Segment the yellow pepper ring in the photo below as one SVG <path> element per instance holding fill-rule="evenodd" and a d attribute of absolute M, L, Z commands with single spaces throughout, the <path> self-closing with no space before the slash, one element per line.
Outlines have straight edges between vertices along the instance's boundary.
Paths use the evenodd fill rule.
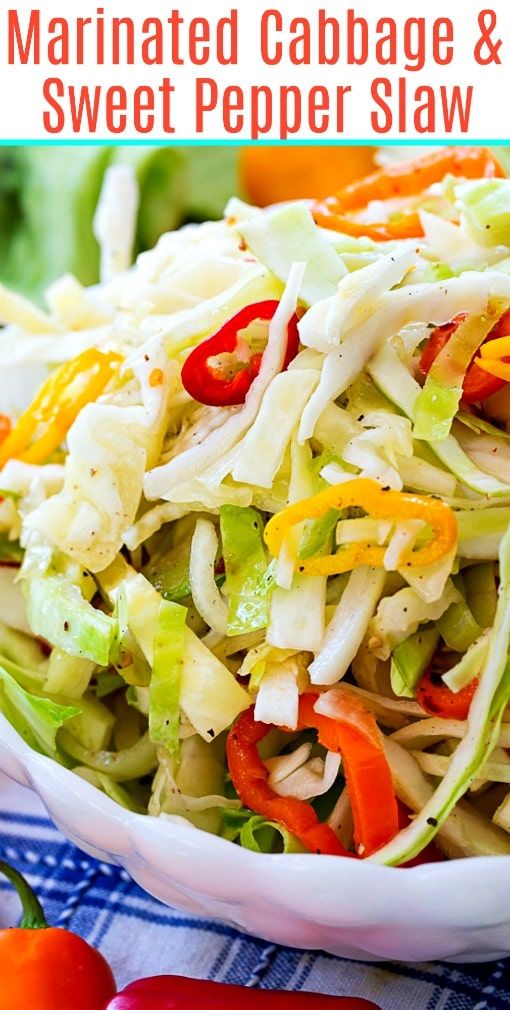
<path fill-rule="evenodd" d="M 113 352 L 104 352 L 91 347 L 56 370 L 44 383 L 32 403 L 0 446 L 0 468 L 10 459 L 15 458 L 31 463 L 43 463 L 61 443 L 82 408 L 101 394 L 122 359 L 120 355 Z M 75 394 L 68 388 L 81 375 L 84 379 L 83 387 Z M 36 441 L 32 441 L 38 430 L 45 423 L 47 427 Z"/>
<path fill-rule="evenodd" d="M 479 351 L 479 356 L 475 360 L 476 365 L 484 371 L 505 381 L 510 383 L 510 362 L 507 360 L 510 355 L 510 335 L 505 336 L 488 341 L 480 346 Z"/>
<path fill-rule="evenodd" d="M 488 373 L 504 380 L 510 383 L 510 363 L 496 358 L 478 358 L 474 361 L 482 370 Z"/>
<path fill-rule="evenodd" d="M 498 359 L 510 354 L 510 336 L 504 336 L 486 342 L 480 346 L 479 353 L 481 358 Z"/>
<path fill-rule="evenodd" d="M 381 488 L 375 481 L 365 478 L 357 478 L 343 484 L 330 487 L 313 497 L 294 504 L 272 517 L 265 529 L 264 538 L 272 556 L 278 556 L 284 540 L 291 529 L 298 524 L 309 519 L 321 518 L 331 509 L 342 509 L 350 507 L 361 507 L 369 514 L 379 519 L 392 520 L 422 519 L 433 530 L 434 538 L 415 552 L 410 546 L 404 553 L 398 567 L 423 567 L 433 564 L 454 549 L 457 541 L 457 521 L 451 509 L 439 499 Z M 326 576 L 349 571 L 362 565 L 383 567 L 386 548 L 362 543 L 349 546 L 334 555 L 313 557 L 299 562 L 299 571 L 306 574 Z"/>

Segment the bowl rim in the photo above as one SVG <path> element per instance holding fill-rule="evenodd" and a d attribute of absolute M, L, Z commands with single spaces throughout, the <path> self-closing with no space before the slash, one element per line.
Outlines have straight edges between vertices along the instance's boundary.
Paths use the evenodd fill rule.
<path fill-rule="evenodd" d="M 348 868 L 352 875 L 370 875 L 386 883 L 403 880 L 415 883 L 426 879 L 427 885 L 444 883 L 443 878 L 472 873 L 474 867 L 496 869 L 504 867 L 510 874 L 510 855 L 465 857 L 461 859 L 439 861 L 408 868 L 376 864 L 366 860 L 348 859 L 341 856 L 322 855 L 318 858 L 315 853 L 257 853 L 197 827 L 180 815 L 163 814 L 158 817 L 133 811 L 123 807 L 96 787 L 54 759 L 31 748 L 0 711 L 0 769 L 13 779 L 13 771 L 6 767 L 1 755 L 6 752 L 17 761 L 28 777 L 30 787 L 42 796 L 31 774 L 31 766 L 40 767 L 51 774 L 45 776 L 48 782 L 58 777 L 68 785 L 72 782 L 74 792 L 80 792 L 84 800 L 109 818 L 126 826 L 151 825 L 151 832 L 162 830 L 169 839 L 174 834 L 181 839 L 195 842 L 199 839 L 219 858 L 230 854 L 231 859 L 243 865 L 243 869 L 280 866 L 311 869 L 328 865 L 328 871 Z M 118 854 L 113 853 L 116 861 L 121 861 Z"/>
<path fill-rule="evenodd" d="M 205 918 L 211 918 L 267 941 L 308 950 L 323 950 L 340 957 L 366 961 L 401 961 L 415 963 L 434 960 L 467 961 L 493 960 L 510 955 L 510 859 L 506 856 L 483 856 L 420 865 L 403 871 L 362 860 L 309 853 L 259 854 L 197 828 L 183 818 L 173 815 L 154 817 L 129 811 L 55 760 L 32 750 L 0 713 L 0 770 L 37 793 L 55 824 L 69 840 L 96 859 L 125 867 L 135 882 L 163 903 Z"/>

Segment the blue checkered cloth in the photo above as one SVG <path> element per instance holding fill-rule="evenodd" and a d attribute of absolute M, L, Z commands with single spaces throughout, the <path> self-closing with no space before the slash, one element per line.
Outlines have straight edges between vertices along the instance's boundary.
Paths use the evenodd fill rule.
<path fill-rule="evenodd" d="M 338 959 L 323 953 L 308 953 L 273 945 L 241 934 L 220 922 L 203 919 L 168 908 L 144 893 L 123 870 L 90 859 L 65 840 L 48 819 L 36 797 L 0 777 L 0 855 L 22 871 L 37 891 L 52 924 L 70 927 L 100 949 L 112 965 L 120 989 L 135 978 L 164 973 L 182 974 L 254 987 L 305 990 L 371 998 L 384 1010 L 510 1010 L 510 961 L 471 966 L 456 966 L 437 963 L 415 966 L 389 963 L 381 966 Z M 0 877 L 0 927 L 14 924 L 19 916 L 19 903 L 7 882 Z"/>

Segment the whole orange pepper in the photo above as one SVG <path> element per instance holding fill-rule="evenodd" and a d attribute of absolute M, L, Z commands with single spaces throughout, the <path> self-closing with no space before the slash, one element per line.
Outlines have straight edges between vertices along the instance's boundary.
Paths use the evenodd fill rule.
<path fill-rule="evenodd" d="M 239 176 L 241 187 L 250 201 L 261 206 L 265 206 L 283 201 L 306 198 L 315 199 L 325 198 L 331 193 L 374 170 L 375 166 L 374 154 L 376 149 L 372 147 L 323 147 L 319 152 L 315 147 L 305 146 L 276 147 L 269 145 L 255 145 L 240 150 L 239 159 Z"/>
<path fill-rule="evenodd" d="M 20 928 L 0 929 L 0 1010 L 73 1010 L 102 1010 L 115 993 L 116 988 L 112 971 L 102 955 L 76 934 L 57 928 L 51 928 L 46 921 L 42 907 L 31 888 L 20 874 L 0 859 L 0 870 L 15 887 L 22 902 L 23 916 Z"/>

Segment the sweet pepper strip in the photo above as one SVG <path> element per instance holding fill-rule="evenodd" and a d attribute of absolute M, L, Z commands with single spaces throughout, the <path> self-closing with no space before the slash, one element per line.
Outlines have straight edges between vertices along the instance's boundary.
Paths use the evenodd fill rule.
<path fill-rule="evenodd" d="M 385 754 L 382 735 L 372 714 L 367 711 L 358 697 L 347 691 L 332 690 L 324 696 L 305 694 L 300 699 L 298 729 L 305 729 L 311 727 L 317 729 L 319 742 L 329 751 L 340 754 L 353 816 L 355 847 L 359 857 L 368 857 L 398 833 L 398 810 L 390 768 Z"/>
<path fill-rule="evenodd" d="M 398 813 L 390 769 L 385 755 L 380 732 L 373 717 L 353 694 L 342 692 L 329 692 L 328 702 L 335 714 L 334 718 L 315 710 L 320 696 L 313 694 L 302 695 L 299 703 L 298 730 L 317 729 L 319 742 L 330 751 L 341 755 L 354 819 L 354 838 L 358 855 L 369 856 L 398 832 Z M 351 856 L 344 848 L 329 825 L 320 823 L 311 805 L 301 800 L 278 796 L 268 784 L 268 772 L 260 758 L 256 746 L 267 734 L 272 727 L 254 721 L 252 708 L 242 714 L 230 733 L 227 742 L 227 760 L 233 783 L 243 803 L 251 809 L 282 824 L 312 851 L 324 854 Z"/>
<path fill-rule="evenodd" d="M 481 402 L 504 387 L 507 381 L 510 381 L 510 370 L 503 364 L 510 361 L 505 355 L 510 353 L 510 312 L 507 311 L 486 338 L 479 351 L 479 357 L 475 358 L 467 369 L 463 384 L 462 400 L 466 405 Z M 436 328 L 432 333 L 422 353 L 420 360 L 420 371 L 427 376 L 436 359 L 460 324 L 467 316 L 463 312 L 450 322 Z"/>
<path fill-rule="evenodd" d="M 266 300 L 246 306 L 225 323 L 216 333 L 196 347 L 186 359 L 181 372 L 182 383 L 188 394 L 199 403 L 214 406 L 232 406 L 244 403 L 248 391 L 259 371 L 262 358 L 261 354 L 250 355 L 248 346 L 238 335 L 255 321 L 270 321 L 274 316 L 279 305 L 278 300 Z M 298 317 L 294 314 L 288 325 L 287 347 L 282 372 L 299 351 Z M 218 362 L 213 361 L 224 354 L 236 356 L 235 370 Z"/>
<path fill-rule="evenodd" d="M 0 445 L 5 441 L 11 430 L 12 425 L 10 419 L 7 415 L 0 414 Z"/>
<path fill-rule="evenodd" d="M 242 713 L 228 734 L 226 747 L 227 761 L 234 786 L 240 798 L 249 809 L 281 824 L 297 837 L 311 851 L 322 854 L 350 856 L 331 827 L 320 822 L 311 804 L 295 798 L 278 796 L 268 784 L 269 773 L 258 753 L 257 746 L 267 735 L 273 727 L 269 724 L 256 722 L 254 718 L 254 706 Z"/>
<path fill-rule="evenodd" d="M 43 463 L 61 443 L 81 410 L 86 404 L 97 399 L 113 375 L 122 357 L 113 352 L 103 352 L 94 348 L 90 348 L 54 371 L 46 381 L 32 403 L 0 445 L 0 467 L 12 458 L 35 464 Z"/>
<path fill-rule="evenodd" d="M 315 204 L 312 213 L 317 225 L 358 237 L 364 236 L 377 241 L 423 237 L 423 231 L 419 215 L 416 211 L 408 211 L 388 221 L 372 223 L 365 223 L 349 216 L 349 212 L 362 210 L 373 200 L 381 201 L 418 195 L 449 174 L 468 179 L 503 177 L 505 173 L 490 151 L 478 148 L 446 148 L 415 161 L 387 167 L 341 189 L 337 194 Z"/>
<path fill-rule="evenodd" d="M 467 720 L 471 703 L 478 685 L 478 677 L 474 679 L 458 692 L 453 692 L 442 679 L 441 671 L 431 664 L 423 675 L 418 684 L 416 692 L 416 700 L 428 715 L 448 719 Z"/>
<path fill-rule="evenodd" d="M 490 358 L 503 359 L 506 355 L 510 355 L 510 313 L 506 313 L 504 330 L 498 326 L 498 332 L 491 333 L 490 342 L 485 342 L 480 348 L 479 353 L 481 358 Z"/>
<path fill-rule="evenodd" d="M 510 362 L 506 362 L 499 359 L 493 359 L 486 358 L 482 359 L 479 359 L 477 366 L 486 373 L 488 378 L 498 378 L 505 386 L 510 380 Z M 499 390 L 493 388 L 494 393 Z M 498 388 L 502 388 L 500 385 Z"/>
<path fill-rule="evenodd" d="M 373 480 L 366 478 L 356 478 L 351 481 L 330 487 L 311 498 L 298 502 L 272 517 L 265 529 L 265 539 L 272 556 L 278 556 L 287 534 L 298 524 L 308 519 L 322 517 L 331 509 L 342 509 L 352 507 L 361 507 L 374 518 L 395 521 L 399 520 L 420 519 L 430 526 L 434 534 L 433 539 L 417 550 L 408 547 L 397 567 L 421 567 L 433 564 L 453 550 L 457 541 L 457 525 L 454 513 L 445 503 L 436 498 L 395 491 L 383 488 Z M 362 565 L 383 567 L 386 548 L 368 543 L 356 543 L 340 549 L 336 554 L 299 560 L 298 568 L 301 573 L 326 576 L 349 571 Z"/>

